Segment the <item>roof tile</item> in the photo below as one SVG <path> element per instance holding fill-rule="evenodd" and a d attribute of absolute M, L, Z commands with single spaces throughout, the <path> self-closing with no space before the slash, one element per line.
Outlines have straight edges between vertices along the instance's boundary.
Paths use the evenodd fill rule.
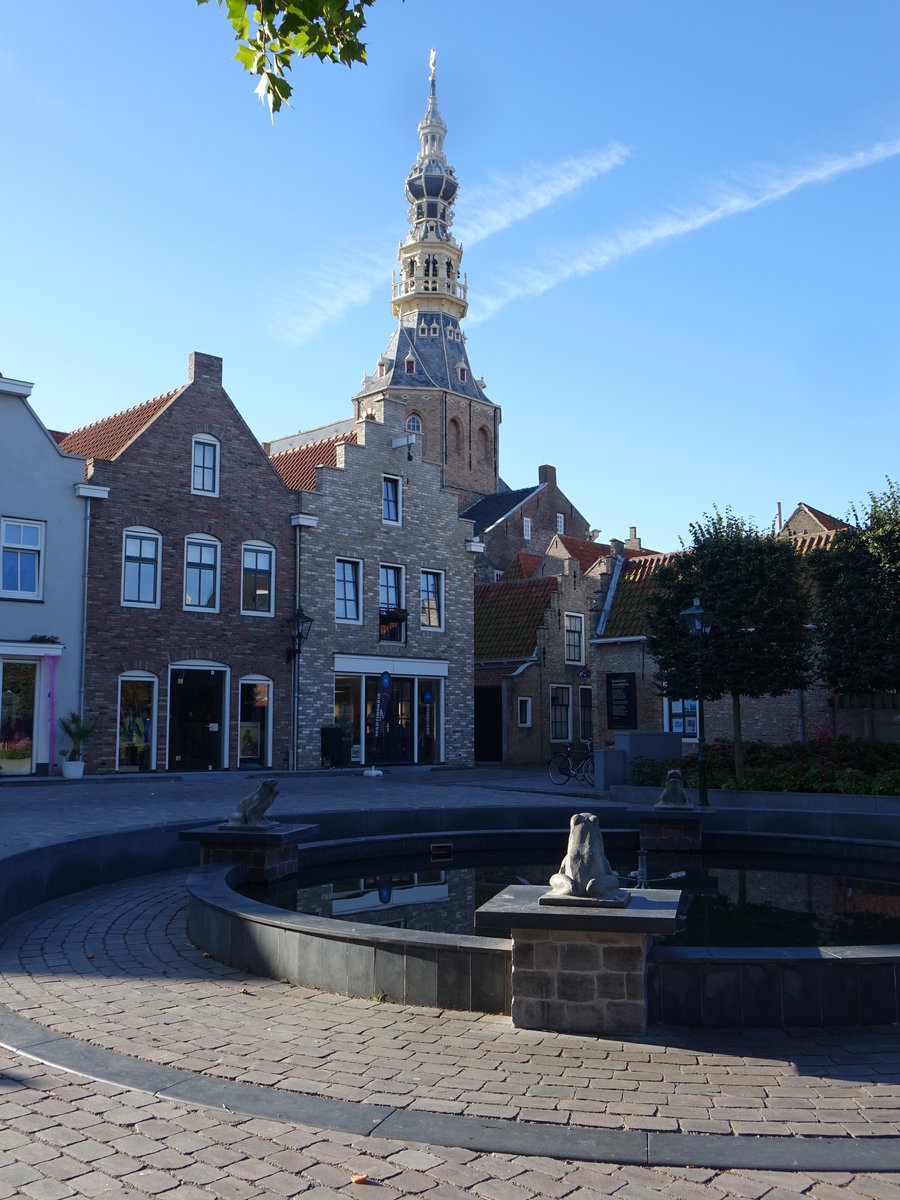
<path fill-rule="evenodd" d="M 76 430 L 64 436 L 60 442 L 60 448 L 66 453 L 106 460 L 113 460 L 162 413 L 183 390 L 184 384 L 172 391 Z"/>
<path fill-rule="evenodd" d="M 305 490 L 314 491 L 316 484 L 316 468 L 322 466 L 336 467 L 337 463 L 337 448 L 340 444 L 357 442 L 357 435 L 354 431 L 340 433 L 332 437 L 304 444 L 295 448 L 272 455 L 270 460 L 287 487 L 294 490 Z"/>
<path fill-rule="evenodd" d="M 506 581 L 476 586 L 474 599 L 475 631 L 474 638 L 476 663 L 502 659 L 525 659 L 531 657 L 537 645 L 537 632 L 557 587 L 557 576 L 548 576 L 522 580 Z"/>

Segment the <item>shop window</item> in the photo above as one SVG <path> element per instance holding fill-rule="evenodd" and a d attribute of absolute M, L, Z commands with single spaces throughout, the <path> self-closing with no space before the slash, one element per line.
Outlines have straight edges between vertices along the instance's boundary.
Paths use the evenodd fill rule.
<path fill-rule="evenodd" d="M 251 677 L 240 680 L 239 705 L 239 738 L 238 747 L 239 767 L 267 767 L 271 765 L 270 713 L 271 705 L 271 680 Z"/>
<path fill-rule="evenodd" d="M 145 772 L 155 769 L 155 721 L 157 690 L 157 678 L 151 674 L 136 673 L 119 676 L 118 737 L 117 770 L 121 772 Z"/>

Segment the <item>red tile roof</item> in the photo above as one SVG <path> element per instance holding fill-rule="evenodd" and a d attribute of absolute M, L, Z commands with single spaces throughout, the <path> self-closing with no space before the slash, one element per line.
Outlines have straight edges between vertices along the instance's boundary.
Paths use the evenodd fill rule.
<path fill-rule="evenodd" d="M 542 556 L 521 551 L 506 569 L 502 577 L 502 581 L 529 579 L 535 575 L 542 562 Z"/>
<path fill-rule="evenodd" d="M 534 653 L 537 642 L 537 632 L 557 587 L 557 576 L 508 581 L 502 580 L 494 584 L 479 585 L 475 587 L 474 608 L 475 625 L 474 642 L 476 663 L 504 659 L 527 659 Z"/>
<path fill-rule="evenodd" d="M 64 452 L 98 459 L 113 460 L 163 412 L 184 389 L 183 385 L 170 392 L 71 432 L 62 439 L 59 446 Z"/>
<path fill-rule="evenodd" d="M 638 636 L 644 634 L 644 615 L 648 596 L 653 585 L 654 575 L 659 566 L 671 564 L 690 551 L 681 551 L 664 554 L 652 554 L 625 562 L 618 580 L 607 620 L 600 632 L 601 637 L 619 637 Z M 805 555 L 817 549 L 828 547 L 832 544 L 835 534 L 834 530 L 790 539 L 797 554 Z"/>
<path fill-rule="evenodd" d="M 819 531 L 801 528 L 803 521 L 802 512 L 807 513 L 819 525 L 826 531 L 832 531 L 850 528 L 848 523 L 801 501 L 795 510 L 784 524 L 783 536 L 800 536 Z"/>
<path fill-rule="evenodd" d="M 592 542 L 561 535 L 559 539 L 571 556 L 577 560 L 582 571 L 585 572 L 601 558 L 611 553 L 611 548 L 607 545 Z"/>
<path fill-rule="evenodd" d="M 315 490 L 316 482 L 316 468 L 320 466 L 336 467 L 337 463 L 337 445 L 345 443 L 357 443 L 357 435 L 354 431 L 341 433 L 331 437 L 312 442 L 271 455 L 270 460 L 286 486 L 293 490 Z"/>

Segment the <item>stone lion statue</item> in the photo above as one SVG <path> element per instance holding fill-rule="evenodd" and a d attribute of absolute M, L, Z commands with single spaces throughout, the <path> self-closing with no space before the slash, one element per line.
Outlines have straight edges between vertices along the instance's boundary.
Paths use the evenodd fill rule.
<path fill-rule="evenodd" d="M 691 802 L 684 790 L 681 771 L 677 769 L 668 771 L 664 789 L 654 807 L 658 808 L 681 807 L 691 807 Z"/>
<path fill-rule="evenodd" d="M 566 855 L 561 864 L 559 872 L 552 876 L 549 882 L 552 894 L 563 896 L 580 896 L 602 899 L 615 898 L 619 893 L 619 878 L 612 869 L 605 855 L 603 839 L 597 816 L 590 813 L 575 813 L 570 820 L 570 830 Z"/>

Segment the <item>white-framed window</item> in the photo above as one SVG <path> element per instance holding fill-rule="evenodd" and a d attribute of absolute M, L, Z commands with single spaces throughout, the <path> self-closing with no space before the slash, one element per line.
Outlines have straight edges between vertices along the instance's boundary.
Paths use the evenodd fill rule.
<path fill-rule="evenodd" d="M 532 728 L 532 698 L 529 696 L 518 697 L 518 726 L 521 728 Z"/>
<path fill-rule="evenodd" d="M 401 481 L 398 477 L 384 476 L 382 484 L 382 518 L 384 523 L 398 525 L 402 524 L 402 494 Z"/>
<path fill-rule="evenodd" d="M 217 540 L 202 534 L 194 534 L 187 537 L 185 543 L 184 599 L 183 608 L 188 609 L 201 609 L 213 612 L 219 612 L 220 544 Z"/>
<path fill-rule="evenodd" d="M 579 688 L 579 718 L 581 739 L 585 741 L 593 736 L 593 693 L 591 687 L 584 686 Z"/>
<path fill-rule="evenodd" d="M 362 620 L 362 563 L 358 560 L 337 558 L 335 562 L 335 621 L 359 624 Z"/>
<path fill-rule="evenodd" d="M 583 665 L 584 661 L 584 618 L 582 614 L 568 613 L 564 614 L 565 654 L 565 663 Z"/>
<path fill-rule="evenodd" d="M 160 604 L 160 588 L 161 536 L 157 531 L 144 527 L 134 527 L 123 530 L 122 586 L 121 595 L 121 606 L 158 608 Z"/>
<path fill-rule="evenodd" d="M 493 572 L 493 580 L 495 583 L 501 580 L 504 574 L 504 570 L 495 568 Z"/>
<path fill-rule="evenodd" d="M 430 330 L 430 335 L 433 337 L 437 337 L 440 332 L 440 326 L 436 323 L 432 323 Z"/>
<path fill-rule="evenodd" d="M 532 534 L 532 525 L 531 518 L 527 517 L 523 517 L 523 540 L 531 540 Z"/>
<path fill-rule="evenodd" d="M 389 564 L 380 564 L 379 571 L 379 640 L 406 643 L 407 614 L 405 608 L 404 569 L 400 566 Z"/>
<path fill-rule="evenodd" d="M 665 731 L 669 732 L 680 733 L 684 739 L 692 741 L 698 739 L 698 708 L 697 699 L 673 700 L 663 697 L 663 726 Z"/>
<path fill-rule="evenodd" d="M 274 607 L 275 549 L 270 544 L 260 541 L 252 541 L 242 544 L 241 598 L 241 613 L 253 615 L 274 616 Z"/>
<path fill-rule="evenodd" d="M 406 428 L 407 432 L 416 433 L 421 433 L 422 429 L 422 423 L 420 417 L 416 414 L 410 414 L 406 421 Z"/>
<path fill-rule="evenodd" d="M 220 448 L 218 440 L 209 435 L 195 435 L 192 444 L 192 493 L 213 496 L 219 496 L 219 482 Z"/>
<path fill-rule="evenodd" d="M 7 598 L 38 600 L 43 596 L 43 579 L 45 532 L 45 522 L 4 518 L 0 522 L 0 535 L 2 566 L 0 570 L 0 596 Z"/>
<path fill-rule="evenodd" d="M 156 769 L 156 736 L 158 680 L 155 675 L 141 671 L 132 671 L 119 675 L 117 772 L 148 772 Z"/>
<path fill-rule="evenodd" d="M 557 534 L 561 535 L 565 535 L 565 518 L 563 513 L 556 513 L 556 526 Z"/>
<path fill-rule="evenodd" d="M 407 374 L 415 374 L 415 361 L 412 357 L 408 357 L 405 361 L 405 370 Z"/>
<path fill-rule="evenodd" d="M 444 577 L 442 572 L 430 570 L 422 570 L 420 580 L 420 623 L 423 628 L 443 630 L 444 614 L 443 593 Z"/>
<path fill-rule="evenodd" d="M 550 685 L 550 733 L 551 741 L 562 742 L 572 742 L 571 687 L 566 685 Z"/>

